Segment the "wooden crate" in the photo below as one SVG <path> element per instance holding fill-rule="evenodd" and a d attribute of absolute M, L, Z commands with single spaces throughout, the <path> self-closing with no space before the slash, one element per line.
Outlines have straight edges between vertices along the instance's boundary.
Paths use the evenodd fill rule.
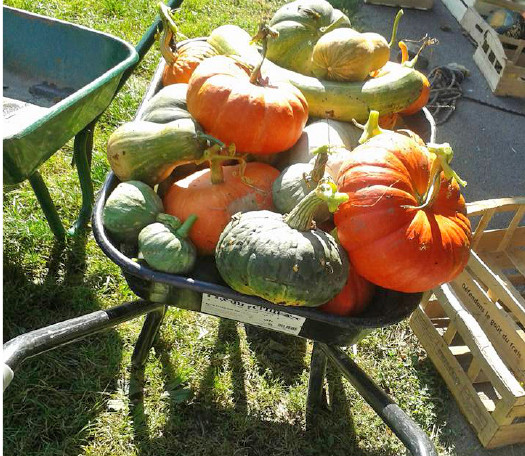
<path fill-rule="evenodd" d="M 525 214 L 525 197 L 485 201 L 471 204 L 468 208 L 471 217 L 479 220 L 473 234 L 473 251 L 468 265 L 464 272 L 453 281 L 427 293 L 420 306 L 411 317 L 410 325 L 452 393 L 465 417 L 475 430 L 482 444 L 489 448 L 525 441 L 525 226 L 519 225 Z M 487 229 L 494 216 L 507 215 L 508 226 L 504 229 Z"/>
<path fill-rule="evenodd" d="M 520 12 L 525 11 L 525 5 L 508 0 L 490 0 L 486 1 L 466 0 L 443 0 L 444 3 L 465 30 L 477 44 L 477 48 L 474 54 L 474 60 L 490 86 L 495 95 L 506 96 L 525 97 L 525 40 L 520 40 L 500 35 L 485 21 L 485 17 L 493 11 L 501 7 Z"/>
<path fill-rule="evenodd" d="M 410 8 L 424 10 L 428 10 L 432 8 L 435 0 L 364 0 L 365 5 L 366 4 L 380 5 L 387 6 L 405 8 Z"/>

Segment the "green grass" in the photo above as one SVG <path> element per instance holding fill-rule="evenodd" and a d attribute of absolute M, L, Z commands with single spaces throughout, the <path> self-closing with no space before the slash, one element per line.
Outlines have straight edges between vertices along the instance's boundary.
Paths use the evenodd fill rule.
<path fill-rule="evenodd" d="M 137 394 L 137 385 L 130 383 L 130 358 L 143 318 L 27 361 L 18 372 L 4 396 L 4 452 L 6 456 L 110 455 L 114 456 L 149 455 L 397 455 L 405 453 L 402 445 L 350 385 L 330 368 L 328 383 L 333 412 L 322 415 L 318 429 L 305 430 L 305 404 L 311 343 L 291 337 L 271 337 L 266 333 L 245 331 L 242 325 L 172 308 L 168 312 L 157 342 L 145 368 L 143 394 Z M 89 233 L 59 244 L 53 239 L 28 182 L 4 193 L 4 341 L 31 330 L 100 309 L 105 309 L 134 298 L 116 266 L 105 257 Z M 406 323 L 373 333 L 359 344 L 356 360 L 434 439 L 442 454 L 454 454 L 447 449 L 451 433 L 445 426 L 447 391 Z M 114 34 L 136 44 L 155 16 L 155 1 L 92 0 L 35 2 L 8 0 L 4 4 L 71 21 Z M 186 0 L 177 16 L 183 33 L 190 37 L 203 36 L 222 23 L 235 23 L 254 33 L 260 20 L 267 18 L 285 1 L 269 0 Z M 115 127 L 132 118 L 160 57 L 154 47 L 100 120 L 96 130 L 92 176 L 99 189 L 108 170 L 104 147 Z M 76 172 L 70 165 L 73 146 L 69 143 L 40 168 L 66 225 L 72 224 L 81 205 Z M 333 3 L 351 13 L 356 4 L 341 1 Z"/>

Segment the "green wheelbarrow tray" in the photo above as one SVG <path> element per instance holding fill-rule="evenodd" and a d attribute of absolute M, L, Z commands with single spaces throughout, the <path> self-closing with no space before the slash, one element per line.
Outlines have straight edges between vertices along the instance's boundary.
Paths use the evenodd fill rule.
<path fill-rule="evenodd" d="M 4 184 L 12 185 L 26 180 L 48 159 L 69 140 L 78 133 L 104 111 L 111 101 L 116 91 L 123 72 L 138 61 L 138 55 L 134 47 L 113 36 L 66 22 L 3 6 L 4 37 L 3 94 L 4 127 L 3 144 L 3 172 Z"/>

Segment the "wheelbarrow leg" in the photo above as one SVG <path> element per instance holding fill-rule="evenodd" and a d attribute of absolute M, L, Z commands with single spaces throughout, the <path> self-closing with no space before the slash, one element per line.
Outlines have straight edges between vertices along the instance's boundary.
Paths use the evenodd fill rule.
<path fill-rule="evenodd" d="M 152 347 L 159 329 L 163 320 L 166 310 L 166 306 L 162 306 L 152 312 L 148 313 L 135 346 L 132 356 L 132 368 L 139 369 L 145 365 L 149 352 Z"/>
<path fill-rule="evenodd" d="M 413 456 L 438 456 L 436 449 L 427 435 L 398 405 L 393 402 L 389 396 L 376 385 L 370 377 L 347 355 L 338 347 L 320 343 L 319 346 L 325 354 L 343 374 L 359 393 L 387 425 L 398 437 Z"/>
<path fill-rule="evenodd" d="M 313 345 L 310 366 L 306 410 L 306 423 L 308 428 L 315 427 L 317 422 L 316 419 L 319 415 L 318 412 L 327 406 L 326 391 L 324 388 L 324 382 L 326 374 L 327 358 L 317 342 L 314 342 Z"/>
<path fill-rule="evenodd" d="M 35 171 L 28 179 L 31 185 L 49 225 L 51 230 L 56 238 L 62 240 L 65 238 L 66 232 L 61 221 L 55 206 L 52 200 L 47 187 L 42 177 L 38 171 Z"/>
<path fill-rule="evenodd" d="M 91 178 L 91 156 L 92 152 L 94 131 L 96 124 L 96 120 L 89 124 L 80 132 L 75 136 L 74 145 L 74 162 L 77 168 L 82 197 L 82 205 L 77 219 L 72 227 L 68 231 L 68 235 L 74 235 L 86 227 L 90 219 L 94 201 L 94 195 L 93 186 Z"/>
<path fill-rule="evenodd" d="M 161 304 L 138 300 L 105 310 L 96 311 L 86 315 L 68 320 L 21 335 L 10 340 L 3 345 L 3 369 L 4 381 L 10 381 L 19 365 L 26 359 L 94 334 L 103 330 L 109 329 L 146 313 L 165 307 Z M 4 389 L 9 385 L 4 382 Z"/>

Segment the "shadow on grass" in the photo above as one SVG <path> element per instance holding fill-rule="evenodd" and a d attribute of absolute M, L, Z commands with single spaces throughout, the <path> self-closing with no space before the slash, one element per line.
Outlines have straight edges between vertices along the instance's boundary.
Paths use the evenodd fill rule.
<path fill-rule="evenodd" d="M 104 406 L 106 397 L 102 391 L 115 389 L 117 381 L 122 350 L 120 338 L 116 331 L 107 331 L 28 360 L 15 373 L 14 380 L 4 394 L 4 434 L 3 454 L 12 456 L 24 454 L 79 454 L 89 431 L 89 425 Z M 4 246 L 4 269 L 3 273 L 4 289 L 4 342 L 21 334 L 98 310 L 100 306 L 96 298 L 95 291 L 89 288 L 85 276 L 87 267 L 86 248 L 88 233 L 81 233 L 65 242 L 56 241 L 49 248 L 49 255 L 44 268 L 27 260 L 23 262 L 15 249 Z M 42 274 L 38 278 L 31 274 Z"/>
<path fill-rule="evenodd" d="M 294 384 L 307 367 L 305 359 L 307 344 L 306 339 L 265 329 L 251 325 L 245 324 L 245 329 L 248 342 L 257 360 L 260 373 L 263 374 L 268 370 L 284 384 L 290 386 Z"/>
<path fill-rule="evenodd" d="M 176 372 L 167 354 L 162 352 L 161 343 L 155 344 L 163 369 L 164 381 L 170 391 L 169 418 L 158 437 L 150 437 L 148 427 L 148 418 L 144 410 L 143 386 L 145 381 L 143 367 L 134 373 L 130 387 L 130 413 L 133 424 L 135 447 L 139 456 L 168 455 L 195 456 L 266 455 L 279 456 L 289 455 L 380 456 L 374 453 L 358 448 L 350 404 L 344 389 L 342 376 L 338 370 L 328 364 L 327 379 L 332 411 L 320 410 L 314 427 L 305 428 L 304 417 L 278 418 L 274 410 L 266 411 L 250 411 L 247 398 L 250 393 L 240 349 L 236 323 L 221 319 L 215 345 L 210 356 L 211 360 L 191 401 L 185 393 L 181 378 Z M 216 361 L 228 358 L 234 399 L 230 405 L 220 404 L 214 391 L 216 375 L 219 369 L 224 369 L 224 364 Z M 287 362 L 282 358 L 278 371 L 286 370 Z M 273 397 L 271 402 L 279 403 L 279 397 Z M 172 388 L 178 386 L 179 394 Z M 389 453 L 381 452 L 381 456 L 385 456 Z M 275 378 L 280 379 L 279 371 Z"/>

